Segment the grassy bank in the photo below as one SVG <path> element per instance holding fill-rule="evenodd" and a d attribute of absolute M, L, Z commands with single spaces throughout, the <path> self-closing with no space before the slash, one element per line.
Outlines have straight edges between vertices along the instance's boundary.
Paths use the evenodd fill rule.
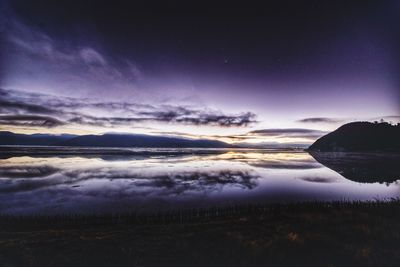
<path fill-rule="evenodd" d="M 0 216 L 0 262 L 6 266 L 230 266 L 397 266 L 400 259 L 400 201 L 396 200 L 390 202 L 360 202 L 310 203 L 279 205 L 257 205 L 164 212 L 157 214 L 122 214 L 90 216 L 67 215 L 63 216 L 22 216 Z"/>

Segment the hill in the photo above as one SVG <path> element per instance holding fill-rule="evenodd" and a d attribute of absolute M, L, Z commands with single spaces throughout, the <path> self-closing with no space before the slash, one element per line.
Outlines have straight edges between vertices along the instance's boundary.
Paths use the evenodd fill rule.
<path fill-rule="evenodd" d="M 64 134 L 59 135 L 43 134 L 33 134 L 29 135 L 25 134 L 18 134 L 6 131 L 0 131 L 0 145 L 11 145 L 42 146 L 50 146 L 55 145 L 66 140 L 76 137 L 76 135 Z"/>
<path fill-rule="evenodd" d="M 336 130 L 320 138 L 316 141 L 307 149 L 308 151 L 341 152 L 351 151 L 354 152 L 375 151 L 380 152 L 389 152 L 391 151 L 400 152 L 400 125 L 394 126 L 388 123 L 352 122 L 354 123 L 349 123 L 342 126 Z"/>

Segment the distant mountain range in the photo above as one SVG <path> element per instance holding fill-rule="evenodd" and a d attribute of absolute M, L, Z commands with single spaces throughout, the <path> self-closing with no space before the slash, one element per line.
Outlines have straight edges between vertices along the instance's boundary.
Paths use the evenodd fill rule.
<path fill-rule="evenodd" d="M 186 148 L 190 147 L 197 148 L 227 148 L 232 147 L 231 145 L 217 140 L 195 139 L 189 139 L 172 137 L 132 134 L 114 134 L 92 135 L 83 135 L 81 136 L 65 134 L 60 135 L 40 134 L 31 134 L 33 135 L 20 134 L 4 131 L 0 131 L 0 145 L 20 145 L 43 146 L 61 146 L 94 147 L 140 147 L 179 148 Z"/>
<path fill-rule="evenodd" d="M 191 139 L 175 137 L 158 136 L 139 134 L 121 134 L 109 133 L 101 135 L 77 135 L 63 134 L 59 135 L 45 134 L 34 134 L 30 135 L 22 134 L 18 134 L 6 131 L 0 131 L 0 145 L 42 146 L 92 147 L 118 147 L 183 148 L 279 148 L 283 148 L 282 144 L 265 143 L 255 145 L 244 143 L 239 143 L 232 145 L 221 141 L 204 139 Z M 353 122 L 344 125 L 332 132 L 320 138 L 316 141 L 307 149 L 308 151 L 337 152 L 356 151 L 354 152 L 373 151 L 400 151 L 400 125 L 394 126 L 387 123 Z M 304 147 L 304 144 L 292 145 L 289 147 Z"/>
<path fill-rule="evenodd" d="M 336 130 L 320 138 L 311 145 L 308 149 L 309 151 L 338 152 L 355 151 L 353 152 L 376 151 L 388 152 L 393 151 L 400 152 L 400 125 L 394 126 L 385 122 L 381 123 L 359 122 L 352 122 L 354 123 L 349 123 L 342 126 Z"/>
<path fill-rule="evenodd" d="M 0 145 L 25 145 L 42 146 L 46 146 L 55 145 L 61 142 L 77 137 L 76 135 L 63 134 L 61 135 L 39 134 L 25 135 L 27 134 L 18 134 L 6 131 L 0 131 Z"/>

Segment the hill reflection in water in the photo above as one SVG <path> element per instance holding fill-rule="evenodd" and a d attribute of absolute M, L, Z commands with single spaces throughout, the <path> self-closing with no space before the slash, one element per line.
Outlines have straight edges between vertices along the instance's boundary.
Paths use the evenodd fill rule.
<path fill-rule="evenodd" d="M 310 154 L 320 163 L 329 168 L 339 173 L 345 178 L 356 182 L 365 183 L 373 183 L 377 182 L 384 183 L 391 183 L 400 180 L 400 154 L 394 153 L 362 153 L 340 152 L 311 152 Z"/>

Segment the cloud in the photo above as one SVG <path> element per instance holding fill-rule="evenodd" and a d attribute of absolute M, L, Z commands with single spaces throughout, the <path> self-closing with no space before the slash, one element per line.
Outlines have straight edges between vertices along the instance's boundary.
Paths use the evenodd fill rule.
<path fill-rule="evenodd" d="M 144 75 L 141 67 L 132 59 L 128 59 L 123 56 L 112 56 L 99 44 L 95 46 L 92 42 L 82 41 L 78 42 L 72 42 L 72 38 L 63 39 L 44 32 L 41 28 L 32 26 L 27 24 L 11 11 L 6 14 L 0 14 L 8 17 L 4 24 L 2 48 L 4 53 L 4 61 L 7 67 L 3 71 L 3 83 L 10 86 L 53 87 L 73 93 L 78 85 L 80 91 L 88 93 L 96 91 L 100 88 L 111 87 L 115 90 L 134 90 L 142 88 L 138 83 L 143 80 Z"/>
<path fill-rule="evenodd" d="M 173 131 L 154 131 L 153 129 L 152 133 L 154 134 L 158 134 L 165 135 L 182 137 L 193 138 L 215 139 L 228 139 L 232 141 L 243 141 L 248 139 L 249 138 L 245 135 L 204 135 L 192 134 L 183 132 Z"/>
<path fill-rule="evenodd" d="M 369 118 L 369 121 L 378 121 L 382 120 L 390 122 L 400 122 L 400 115 L 388 115 L 384 116 L 371 118 Z"/>
<path fill-rule="evenodd" d="M 92 48 L 84 48 L 79 51 L 80 58 L 81 57 L 86 64 L 100 65 L 105 66 L 107 63 L 103 56 L 95 50 Z"/>
<path fill-rule="evenodd" d="M 400 119 L 400 115 L 391 115 L 389 116 L 383 116 L 384 119 Z"/>
<path fill-rule="evenodd" d="M 0 123 L 4 124 L 43 127 L 55 127 L 65 125 L 93 126 L 105 128 L 128 127 L 140 127 L 147 123 L 157 123 L 204 126 L 229 127 L 246 127 L 257 123 L 256 114 L 249 112 L 234 114 L 225 114 L 219 111 L 196 107 L 165 105 L 151 105 L 142 103 L 124 102 L 100 102 L 96 100 L 87 98 L 81 99 L 67 97 L 53 96 L 45 94 L 30 93 L 14 90 L 8 90 L 0 89 L 0 111 L 3 118 Z M 198 138 L 227 139 L 238 142 L 254 138 L 300 138 L 312 141 L 322 136 L 328 132 L 304 128 L 273 128 L 271 129 L 260 129 L 237 135 L 220 135 L 200 136 L 178 132 L 158 131 L 154 133 L 183 136 L 191 138 Z"/>
<path fill-rule="evenodd" d="M 312 142 L 329 132 L 319 130 L 298 128 L 275 129 L 271 129 L 260 129 L 241 134 L 233 135 L 198 135 L 181 132 L 167 131 L 153 131 L 154 134 L 177 136 L 192 138 L 196 138 L 215 139 L 223 141 L 229 140 L 239 147 L 256 148 L 285 148 L 289 145 L 295 147 L 308 147 L 310 142 Z M 292 143 L 285 140 L 284 144 L 280 143 L 278 139 L 293 139 Z M 252 139 L 258 142 L 248 142 Z M 304 139 L 300 141 L 294 139 Z"/>
<path fill-rule="evenodd" d="M 55 118 L 53 118 L 48 116 L 30 115 L 0 115 L 0 125 L 26 126 L 43 127 L 47 127 L 49 128 L 64 125 L 65 123 Z"/>
<path fill-rule="evenodd" d="M 320 183 L 331 183 L 335 182 L 335 179 L 331 178 L 321 177 L 314 177 L 310 176 L 312 177 L 305 177 L 299 178 L 302 180 L 307 182 Z"/>
<path fill-rule="evenodd" d="M 332 118 L 322 117 L 312 117 L 310 118 L 305 118 L 297 121 L 297 122 L 306 123 L 337 123 L 342 121 L 337 119 Z"/>
<path fill-rule="evenodd" d="M 148 122 L 159 123 L 171 123 L 185 125 L 211 126 L 226 127 L 245 127 L 257 122 L 255 113 L 245 112 L 233 115 L 223 113 L 219 111 L 202 108 L 182 106 L 162 105 L 158 106 L 138 103 L 122 102 L 99 102 L 92 99 L 82 99 L 54 96 L 44 94 L 30 93 L 14 90 L 8 90 L 0 89 L 0 115 L 3 114 L 3 121 L 13 125 L 35 126 L 54 127 L 66 124 L 85 125 L 104 127 L 129 126 L 136 126 L 142 123 Z"/>
<path fill-rule="evenodd" d="M 93 48 L 89 47 L 77 48 L 62 42 L 56 40 L 39 30 L 40 29 L 30 27 L 15 18 L 9 18 L 5 32 L 5 40 L 14 47 L 13 53 L 24 55 L 37 60 L 64 66 L 65 67 L 71 65 L 100 65 L 104 67 L 107 66 L 106 58 Z"/>
<path fill-rule="evenodd" d="M 400 121 L 400 116 L 398 115 L 383 115 L 385 116 L 377 117 L 372 117 L 364 118 L 366 117 L 360 118 L 351 118 L 339 119 L 335 118 L 319 117 L 305 118 L 297 121 L 297 122 L 306 123 L 330 123 L 332 124 L 349 122 L 356 121 L 365 121 L 363 120 L 372 121 L 379 121 L 382 119 L 386 121 L 389 121 L 396 122 Z"/>

